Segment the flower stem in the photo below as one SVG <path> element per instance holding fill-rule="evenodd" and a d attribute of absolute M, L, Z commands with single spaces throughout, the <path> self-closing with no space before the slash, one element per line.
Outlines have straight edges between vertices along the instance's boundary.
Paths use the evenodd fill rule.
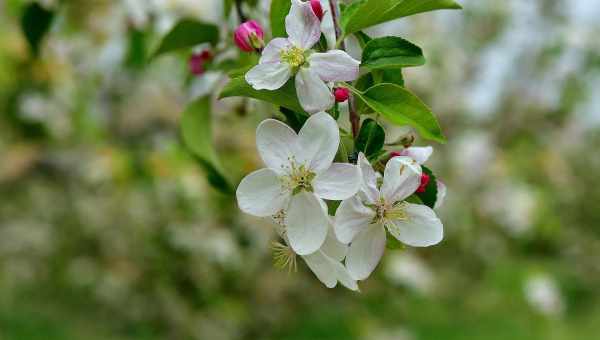
<path fill-rule="evenodd" d="M 340 20 L 340 16 L 338 0 L 330 0 L 330 7 L 331 11 L 336 34 L 337 43 L 336 44 L 341 50 L 345 50 L 345 42 L 344 44 L 345 35 L 343 35 L 339 22 Z M 356 138 L 358 134 L 360 127 L 360 117 L 357 112 L 356 109 L 355 99 L 353 94 L 350 94 L 348 99 L 349 115 L 349 119 L 351 124 L 353 137 Z"/>
<path fill-rule="evenodd" d="M 247 19 L 243 12 L 242 7 L 242 0 L 235 0 L 235 8 L 240 21 L 240 23 L 242 23 L 246 22 Z"/>

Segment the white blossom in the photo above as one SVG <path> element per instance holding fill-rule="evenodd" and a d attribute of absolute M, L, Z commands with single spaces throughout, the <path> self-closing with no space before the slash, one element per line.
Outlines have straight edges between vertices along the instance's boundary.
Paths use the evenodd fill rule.
<path fill-rule="evenodd" d="M 422 172 L 420 165 L 412 158 L 404 156 L 393 157 L 387 163 L 381 185 L 379 185 L 376 173 L 362 152 L 358 160 L 362 175 L 361 191 L 353 197 L 343 201 L 336 212 L 335 225 L 336 236 L 343 243 L 351 243 L 346 260 L 346 265 L 353 278 L 359 280 L 364 280 L 372 273 L 382 257 L 386 243 L 386 230 L 398 240 L 410 246 L 423 247 L 434 245 L 440 242 L 443 237 L 443 226 L 433 210 L 424 205 L 409 203 L 404 200 L 414 193 L 419 186 Z"/>
<path fill-rule="evenodd" d="M 360 62 L 354 59 L 342 50 L 332 50 L 322 53 L 314 52 L 311 48 L 319 41 L 321 34 L 321 23 L 312 10 L 309 3 L 293 0 L 290 11 L 285 20 L 286 30 L 289 38 L 276 38 L 270 41 L 264 49 L 258 65 L 249 70 L 245 77 L 246 81 L 256 90 L 275 90 L 281 88 L 291 77 L 295 75 L 295 85 L 299 101 L 304 110 L 310 113 L 324 111 L 332 107 L 334 103 L 334 97 L 327 83 L 337 81 L 354 81 L 358 76 Z"/>
<path fill-rule="evenodd" d="M 262 122 L 257 129 L 257 147 L 260 155 L 267 167 L 251 173 L 242 180 L 236 191 L 238 204 L 241 210 L 254 216 L 265 217 L 272 216 L 285 209 L 286 235 L 294 251 L 300 255 L 308 255 L 318 250 L 326 239 L 329 222 L 328 216 L 321 207 L 322 199 L 335 200 L 344 200 L 356 194 L 360 185 L 360 170 L 355 165 L 344 163 L 332 163 L 338 148 L 340 140 L 338 126 L 334 119 L 324 111 L 310 117 L 297 135 L 287 124 L 273 119 L 268 119 Z"/>

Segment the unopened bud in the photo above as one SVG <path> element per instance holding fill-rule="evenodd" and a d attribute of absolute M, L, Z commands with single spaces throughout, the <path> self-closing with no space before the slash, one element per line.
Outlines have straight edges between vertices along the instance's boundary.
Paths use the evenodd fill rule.
<path fill-rule="evenodd" d="M 242 51 L 249 52 L 260 49 L 264 48 L 264 40 L 263 42 L 264 33 L 262 28 L 255 20 L 250 20 L 242 24 L 235 30 L 234 35 L 234 40 L 236 44 Z"/>
<path fill-rule="evenodd" d="M 195 75 L 200 75 L 204 73 L 204 60 L 201 55 L 202 54 L 193 54 L 189 59 L 188 65 L 189 67 L 190 72 Z"/>
<path fill-rule="evenodd" d="M 310 4 L 312 9 L 314 13 L 320 21 L 322 20 L 323 16 L 323 10 L 321 5 L 320 0 L 310 0 Z"/>
<path fill-rule="evenodd" d="M 420 185 L 416 191 L 418 193 L 424 193 L 426 190 L 427 185 L 428 185 L 430 180 L 430 176 L 428 174 L 424 173 L 422 173 L 421 178 Z"/>
<path fill-rule="evenodd" d="M 349 89 L 345 88 L 337 88 L 335 89 L 334 90 L 334 95 L 336 102 L 342 102 L 346 101 L 349 97 Z"/>

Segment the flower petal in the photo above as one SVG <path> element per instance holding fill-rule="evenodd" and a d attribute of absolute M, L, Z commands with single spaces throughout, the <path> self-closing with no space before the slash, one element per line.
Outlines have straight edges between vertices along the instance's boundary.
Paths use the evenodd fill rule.
<path fill-rule="evenodd" d="M 303 164 L 307 164 L 310 169 L 318 174 L 322 173 L 331 166 L 338 149 L 340 140 L 338 126 L 334 119 L 327 113 L 321 112 L 309 117 L 299 132 L 298 145 L 299 151 L 295 158 Z"/>
<path fill-rule="evenodd" d="M 320 0 L 321 5 L 324 10 L 323 16 L 321 20 L 321 30 L 326 40 L 328 49 L 330 50 L 335 48 L 336 42 L 336 35 L 334 23 L 330 5 L 329 0 Z"/>
<path fill-rule="evenodd" d="M 389 160 L 385 168 L 383 182 L 381 189 L 381 193 L 386 201 L 387 202 L 392 203 L 403 200 L 415 192 L 418 188 L 420 184 L 422 170 L 420 166 L 416 161 L 409 157 L 403 156 L 397 156 Z"/>
<path fill-rule="evenodd" d="M 262 159 L 268 168 L 270 168 L 280 174 L 285 172 L 284 168 L 288 166 L 290 162 L 290 158 L 294 156 L 296 152 L 298 136 L 291 128 L 282 122 L 274 119 L 267 119 L 260 123 L 256 132 L 256 140 L 257 148 Z"/>
<path fill-rule="evenodd" d="M 336 237 L 332 227 L 329 227 L 326 239 L 320 250 L 325 254 L 330 257 L 338 261 L 342 261 L 345 257 L 347 252 L 348 247 L 344 244 L 339 241 Z"/>
<path fill-rule="evenodd" d="M 256 90 L 275 90 L 280 88 L 288 81 L 292 74 L 289 66 L 285 63 L 274 62 L 272 63 L 262 63 L 255 66 L 246 73 L 245 78 L 248 83 Z"/>
<path fill-rule="evenodd" d="M 288 39 L 284 38 L 274 38 L 267 44 L 263 50 L 261 57 L 259 61 L 260 64 L 267 63 L 280 62 L 281 50 L 287 49 L 292 46 Z"/>
<path fill-rule="evenodd" d="M 375 212 L 371 209 L 365 206 L 357 196 L 342 201 L 336 212 L 334 227 L 336 235 L 339 241 L 346 244 L 350 243 L 356 236 L 359 233 L 367 228 L 375 216 Z"/>
<path fill-rule="evenodd" d="M 416 204 L 406 203 L 406 212 L 408 216 L 406 220 L 396 220 L 387 225 L 389 232 L 400 241 L 408 245 L 416 247 L 425 247 L 437 244 L 443 239 L 443 225 L 432 209 L 424 205 Z"/>
<path fill-rule="evenodd" d="M 380 260 L 385 249 L 386 239 L 386 232 L 382 225 L 378 224 L 373 224 L 361 232 L 351 244 L 346 259 L 346 266 L 352 277 L 357 280 L 364 280 L 373 272 Z"/>
<path fill-rule="evenodd" d="M 434 209 L 438 209 L 442 206 L 446 196 L 447 191 L 447 187 L 446 186 L 442 181 L 438 180 L 437 181 L 437 195 L 436 202 L 434 206 Z"/>
<path fill-rule="evenodd" d="M 322 199 L 335 200 L 344 200 L 356 194 L 360 187 L 360 171 L 358 167 L 354 165 L 346 163 L 333 163 L 327 170 L 317 175 L 313 182 L 313 186 L 315 194 Z"/>
<path fill-rule="evenodd" d="M 379 191 L 377 188 L 377 174 L 370 163 L 361 151 L 359 154 L 357 163 L 361 171 L 362 178 L 361 181 L 361 190 L 365 199 L 368 203 L 372 204 L 379 200 Z"/>
<path fill-rule="evenodd" d="M 352 290 L 357 291 L 358 287 L 355 280 L 350 275 L 347 269 L 338 261 L 330 257 L 322 251 L 317 251 L 317 252 L 302 257 L 314 274 L 326 287 L 331 288 L 335 287 L 338 281 L 347 288 Z"/>
<path fill-rule="evenodd" d="M 360 62 L 354 59 L 344 51 L 340 50 L 333 50 L 323 53 L 314 53 L 308 57 L 308 61 L 310 65 L 310 69 L 314 72 L 324 81 L 352 81 L 358 78 Z"/>
<path fill-rule="evenodd" d="M 425 146 L 427 147 L 409 147 L 401 151 L 400 153 L 402 156 L 406 156 L 410 157 L 416 161 L 420 164 L 424 164 L 429 158 L 433 152 L 433 147 L 429 146 Z"/>
<path fill-rule="evenodd" d="M 310 254 L 316 251 L 321 247 L 325 240 L 327 235 L 329 224 L 329 217 L 324 213 L 318 198 L 314 194 L 303 191 L 291 197 L 289 208 L 285 217 L 286 233 L 292 248 L 297 254 L 302 255 Z"/>
<path fill-rule="evenodd" d="M 289 41 L 298 47 L 306 50 L 310 48 L 319 41 L 321 33 L 320 26 L 320 21 L 314 13 L 309 2 L 302 2 L 298 0 L 292 0 L 291 9 L 285 20 L 286 31 L 289 37 Z"/>
<path fill-rule="evenodd" d="M 318 75 L 311 70 L 311 68 L 301 67 L 295 78 L 295 83 L 298 99 L 303 109 L 307 112 L 314 113 L 330 109 L 334 103 L 334 97 L 331 90 L 324 81 L 321 80 Z"/>
<path fill-rule="evenodd" d="M 239 208 L 246 213 L 260 217 L 265 217 L 273 215 L 282 209 L 286 200 L 289 196 L 283 189 L 277 173 L 270 169 L 261 169 L 251 173 L 242 179 L 236 191 L 236 195 Z"/>

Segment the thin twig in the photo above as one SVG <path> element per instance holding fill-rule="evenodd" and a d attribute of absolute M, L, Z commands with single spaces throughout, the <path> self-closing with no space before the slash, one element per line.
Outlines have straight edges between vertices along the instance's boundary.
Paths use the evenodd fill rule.
<path fill-rule="evenodd" d="M 339 22 L 340 15 L 339 10 L 338 0 L 330 0 L 330 7 L 332 14 L 333 21 L 336 33 L 337 45 L 342 50 L 346 50 L 345 45 L 344 38 L 342 35 L 342 31 Z M 353 137 L 356 138 L 359 132 L 360 124 L 360 117 L 356 111 L 356 105 L 354 95 L 351 93 L 348 99 L 349 113 L 349 119 L 351 124 Z"/>

